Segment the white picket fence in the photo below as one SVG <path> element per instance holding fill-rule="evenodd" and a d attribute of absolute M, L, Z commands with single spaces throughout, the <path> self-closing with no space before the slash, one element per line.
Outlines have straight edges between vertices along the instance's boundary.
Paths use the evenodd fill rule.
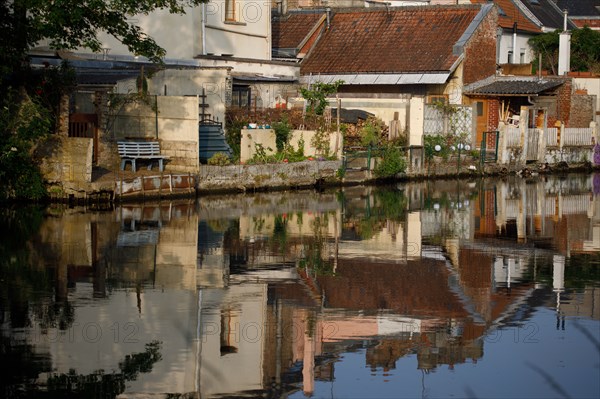
<path fill-rule="evenodd" d="M 511 126 L 507 126 L 506 131 L 507 135 L 506 146 L 509 147 L 520 147 L 521 145 L 521 132 L 519 127 Z"/>
<path fill-rule="evenodd" d="M 593 145 L 593 128 L 563 128 L 560 134 L 560 140 L 563 146 L 586 146 Z M 519 127 L 507 126 L 506 130 L 507 138 L 506 147 L 517 147 L 521 146 L 521 132 Z M 554 146 L 559 146 L 559 128 L 546 128 L 546 145 L 551 147 Z"/>
<path fill-rule="evenodd" d="M 546 145 L 549 146 L 557 146 L 559 145 L 558 140 L 558 128 L 547 128 L 546 133 Z"/>
<path fill-rule="evenodd" d="M 593 128 L 564 128 L 561 136 L 562 146 L 584 146 L 593 145 Z"/>

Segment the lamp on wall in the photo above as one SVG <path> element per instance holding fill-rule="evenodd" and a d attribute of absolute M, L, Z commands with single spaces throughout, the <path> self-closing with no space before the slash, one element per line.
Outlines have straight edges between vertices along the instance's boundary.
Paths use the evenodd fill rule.
<path fill-rule="evenodd" d="M 111 49 L 106 45 L 104 44 L 102 48 L 101 48 L 103 55 L 103 60 L 107 60 L 108 53 L 109 53 Z"/>

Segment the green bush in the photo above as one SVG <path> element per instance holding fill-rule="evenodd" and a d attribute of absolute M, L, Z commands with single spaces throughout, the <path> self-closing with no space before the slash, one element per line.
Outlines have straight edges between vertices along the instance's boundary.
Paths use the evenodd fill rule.
<path fill-rule="evenodd" d="M 224 166 L 232 164 L 231 163 L 231 161 L 228 155 L 222 152 L 217 152 L 212 156 L 207 160 L 208 165 L 220 166 Z"/>
<path fill-rule="evenodd" d="M 424 146 L 425 158 L 429 161 L 433 159 L 433 156 L 439 156 L 447 159 L 450 153 L 450 149 L 445 136 L 439 135 L 424 135 Z M 440 150 L 436 150 L 436 146 L 439 146 Z"/>
<path fill-rule="evenodd" d="M 393 146 L 388 146 L 383 151 L 381 160 L 377 164 L 374 170 L 375 175 L 380 178 L 392 177 L 398 174 L 406 171 L 407 163 L 404 155 L 400 148 Z"/>
<path fill-rule="evenodd" d="M 369 117 L 365 122 L 365 123 L 359 131 L 359 134 L 361 138 L 361 143 L 364 147 L 373 146 L 378 146 L 381 142 L 384 122 L 374 117 Z"/>
<path fill-rule="evenodd" d="M 291 125 L 285 117 L 281 121 L 273 123 L 272 127 L 274 131 L 276 138 L 276 147 L 278 152 L 281 152 L 289 142 L 290 136 L 292 129 Z"/>
<path fill-rule="evenodd" d="M 50 112 L 41 102 L 38 98 L 29 96 L 23 93 L 17 93 L 13 91 L 9 91 L 0 106 L 0 158 L 0 201 L 5 200 L 23 199 L 28 200 L 38 200 L 43 198 L 47 195 L 44 181 L 36 161 L 32 156 L 32 150 L 36 142 L 45 138 L 51 132 L 54 121 Z"/>

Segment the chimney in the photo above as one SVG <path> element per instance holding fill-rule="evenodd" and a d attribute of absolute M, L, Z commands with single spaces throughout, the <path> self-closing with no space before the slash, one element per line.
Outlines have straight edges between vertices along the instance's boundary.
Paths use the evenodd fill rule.
<path fill-rule="evenodd" d="M 331 17 L 331 9 L 332 8 L 328 7 L 326 9 L 326 28 L 328 31 L 330 27 Z"/>
<path fill-rule="evenodd" d="M 516 64 L 518 63 L 517 60 L 516 62 L 518 53 L 517 50 L 517 22 L 514 22 L 513 27 L 513 46 L 512 64 Z"/>
<path fill-rule="evenodd" d="M 558 71 L 558 75 L 564 75 L 570 71 L 570 63 L 571 41 L 571 33 L 567 29 L 567 10 L 564 10 L 564 28 L 562 32 L 559 37 L 559 56 Z"/>

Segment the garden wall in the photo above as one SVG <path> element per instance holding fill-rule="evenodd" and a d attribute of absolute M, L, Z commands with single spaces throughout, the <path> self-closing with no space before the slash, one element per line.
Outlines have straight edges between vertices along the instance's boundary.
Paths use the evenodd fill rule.
<path fill-rule="evenodd" d="M 273 129 L 242 129 L 241 134 L 240 162 L 246 162 L 251 159 L 256 153 L 257 145 L 262 146 L 268 156 L 276 153 L 276 137 Z M 289 143 L 295 150 L 298 149 L 300 140 L 304 140 L 304 154 L 307 156 L 315 156 L 320 155 L 318 150 L 314 146 L 313 140 L 317 132 L 310 130 L 292 130 Z M 342 157 L 343 143 L 342 133 L 330 132 L 328 142 L 330 155 L 335 155 L 339 160 Z"/>

